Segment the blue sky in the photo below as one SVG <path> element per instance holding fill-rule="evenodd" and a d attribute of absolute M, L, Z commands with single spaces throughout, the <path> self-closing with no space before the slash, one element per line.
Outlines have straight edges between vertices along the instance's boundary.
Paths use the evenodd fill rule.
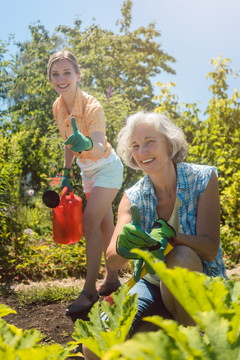
<path fill-rule="evenodd" d="M 199 106 L 201 110 L 205 110 L 211 95 L 208 90 L 210 83 L 206 78 L 206 74 L 214 69 L 209 63 L 210 59 L 217 57 L 221 54 L 225 58 L 230 58 L 232 68 L 240 70 L 240 50 L 239 46 L 240 20 L 240 0 L 133 0 L 132 23 L 132 30 L 142 26 L 147 26 L 150 22 L 155 21 L 157 29 L 160 30 L 162 36 L 160 40 L 163 50 L 176 58 L 177 62 L 173 66 L 178 74 L 174 76 L 164 73 L 159 74 L 155 81 L 167 82 L 173 81 L 177 84 L 174 93 L 178 95 L 180 102 L 200 102 Z M 76 18 L 81 18 L 83 28 L 88 27 L 94 18 L 101 27 L 117 31 L 116 22 L 121 16 L 121 8 L 124 0 L 40 0 L 42 1 L 18 0 L 6 1 L 2 0 L 1 5 L 0 40 L 7 40 L 9 34 L 14 34 L 17 41 L 21 42 L 30 39 L 29 25 L 39 21 L 51 34 L 58 25 L 65 25 L 72 26 Z M 234 89 L 240 89 L 240 78 L 231 81 L 229 91 L 231 95 Z M 159 92 L 156 87 L 156 94 Z"/>

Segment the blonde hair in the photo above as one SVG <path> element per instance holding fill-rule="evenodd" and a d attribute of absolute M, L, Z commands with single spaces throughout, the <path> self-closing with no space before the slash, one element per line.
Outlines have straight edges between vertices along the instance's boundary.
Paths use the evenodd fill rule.
<path fill-rule="evenodd" d="M 118 155 L 122 158 L 126 165 L 134 169 L 139 169 L 132 155 L 131 145 L 131 141 L 133 134 L 135 126 L 139 123 L 150 123 L 154 125 L 156 130 L 164 136 L 171 149 L 171 157 L 172 161 L 176 164 L 182 161 L 186 158 L 187 154 L 187 143 L 182 129 L 175 125 L 166 115 L 159 113 L 149 112 L 145 112 L 141 111 L 131 116 L 127 119 L 126 124 L 120 131 L 118 135 L 117 142 L 117 151 Z"/>
<path fill-rule="evenodd" d="M 70 61 L 73 67 L 76 72 L 77 73 L 81 75 L 81 72 L 80 67 L 78 63 L 78 61 L 74 54 L 73 55 L 70 51 L 66 51 L 62 50 L 64 51 L 59 51 L 51 55 L 51 56 L 48 63 L 48 75 L 49 81 L 51 78 L 51 70 L 54 63 L 60 60 L 61 60 L 65 59 Z"/>

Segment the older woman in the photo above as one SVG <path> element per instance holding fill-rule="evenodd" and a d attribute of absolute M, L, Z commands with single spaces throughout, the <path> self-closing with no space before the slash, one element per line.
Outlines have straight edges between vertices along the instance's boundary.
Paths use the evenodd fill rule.
<path fill-rule="evenodd" d="M 165 258 L 166 265 L 170 268 L 178 266 L 194 271 L 202 272 L 210 276 L 220 276 L 226 278 L 226 274 L 222 257 L 222 251 L 220 241 L 220 207 L 217 174 L 216 169 L 211 166 L 183 163 L 187 153 L 187 146 L 183 131 L 179 128 L 163 114 L 139 112 L 128 118 L 126 125 L 119 133 L 117 152 L 126 165 L 134 169 L 142 169 L 146 175 L 132 187 L 126 191 L 120 203 L 118 211 L 118 219 L 115 230 L 106 254 L 109 266 L 114 270 L 124 267 L 128 260 L 119 255 L 116 250 L 117 240 L 124 227 L 131 222 L 130 206 L 135 203 L 140 210 L 141 228 L 149 234 L 156 218 L 162 218 L 175 229 L 177 245 Z M 135 326 L 141 317 L 154 313 L 159 309 L 161 314 L 163 308 L 159 305 L 163 302 L 169 315 L 185 326 L 194 324 L 192 320 L 156 275 L 147 274 L 144 278 L 139 281 L 131 291 L 139 294 L 139 310 L 136 318 Z"/>
<path fill-rule="evenodd" d="M 141 243 L 149 241 L 149 235 L 156 220 L 160 218 L 165 220 L 165 225 L 170 229 L 174 228 L 177 246 L 165 256 L 165 262 L 168 268 L 183 267 L 193 271 L 203 272 L 209 276 L 218 276 L 226 278 L 226 274 L 222 257 L 222 251 L 220 241 L 220 207 L 217 174 L 216 169 L 211 166 L 191 164 L 183 162 L 187 154 L 187 146 L 183 131 L 179 128 L 163 114 L 139 112 L 128 118 L 126 125 L 119 133 L 117 153 L 128 167 L 142 170 L 146 175 L 125 192 L 118 209 L 118 218 L 114 233 L 106 253 L 107 262 L 111 269 L 115 270 L 125 267 L 129 259 L 124 257 L 124 247 L 128 241 L 131 249 L 131 242 L 136 247 L 137 239 L 140 231 Z M 174 319 L 185 326 L 194 325 L 193 321 L 168 290 L 157 275 L 148 274 L 131 289 L 131 293 L 138 293 L 138 311 L 131 329 L 131 334 L 138 328 L 142 317 L 155 314 Z M 142 232 L 136 227 L 136 234 L 133 230 L 130 206 L 135 203 L 139 208 Z M 131 225 L 131 231 L 127 230 Z"/>

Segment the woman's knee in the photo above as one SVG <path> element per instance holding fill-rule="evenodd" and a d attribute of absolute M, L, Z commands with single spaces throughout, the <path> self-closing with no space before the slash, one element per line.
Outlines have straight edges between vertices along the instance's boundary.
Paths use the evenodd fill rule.
<path fill-rule="evenodd" d="M 96 218 L 93 214 L 87 213 L 89 214 L 83 214 L 82 221 L 83 234 L 86 236 L 86 235 L 95 231 L 98 231 L 99 233 L 100 229 L 101 219 Z"/>
<path fill-rule="evenodd" d="M 176 247 L 167 255 L 165 260 L 167 267 L 172 268 L 177 267 L 181 267 L 186 268 L 192 271 L 197 271 L 201 272 L 203 271 L 202 262 L 199 256 L 194 250 L 189 247 L 182 245 L 180 245 Z"/>

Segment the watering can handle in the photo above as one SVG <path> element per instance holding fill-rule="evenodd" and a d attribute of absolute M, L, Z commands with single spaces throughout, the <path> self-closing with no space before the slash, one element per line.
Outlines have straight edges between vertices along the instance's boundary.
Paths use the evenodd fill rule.
<path fill-rule="evenodd" d="M 60 199 L 60 203 L 62 203 L 66 198 L 67 193 L 68 191 L 68 187 L 64 187 L 62 191 Z M 72 189 L 72 192 L 70 194 L 71 198 L 74 198 L 74 193 Z"/>

